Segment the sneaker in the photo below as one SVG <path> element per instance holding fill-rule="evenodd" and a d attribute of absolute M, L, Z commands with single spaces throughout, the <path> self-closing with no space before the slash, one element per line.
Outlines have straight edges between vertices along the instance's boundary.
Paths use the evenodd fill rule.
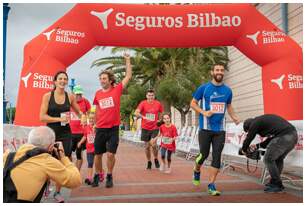
<path fill-rule="evenodd" d="M 84 182 L 88 185 L 91 185 L 92 183 L 91 178 L 86 178 Z"/>
<path fill-rule="evenodd" d="M 275 185 L 273 184 L 269 182 L 270 183 L 265 184 L 265 188 L 269 187 L 273 187 Z M 283 184 L 282 183 L 279 187 L 283 190 L 285 189 L 285 188 Z"/>
<path fill-rule="evenodd" d="M 213 196 L 217 196 L 221 194 L 221 192 L 217 190 L 216 189 L 215 184 L 214 183 L 210 183 L 208 186 L 208 194 L 212 195 Z"/>
<path fill-rule="evenodd" d="M 60 192 L 55 192 L 53 196 L 53 197 L 57 203 L 64 203 L 64 198 L 61 194 Z"/>
<path fill-rule="evenodd" d="M 158 169 L 162 172 L 164 172 L 165 168 L 165 165 L 163 164 L 159 166 L 161 167 Z"/>
<path fill-rule="evenodd" d="M 146 170 L 147 169 L 151 169 L 152 167 L 152 162 L 150 161 L 148 161 L 147 166 Z"/>
<path fill-rule="evenodd" d="M 199 186 L 200 184 L 200 170 L 199 172 L 195 171 L 193 171 L 193 181 L 192 181 L 195 186 Z"/>
<path fill-rule="evenodd" d="M 48 181 L 47 184 L 46 188 L 44 192 L 44 197 L 47 198 L 48 198 L 52 191 L 52 188 L 50 186 L 50 181 Z"/>
<path fill-rule="evenodd" d="M 167 168 L 165 171 L 165 173 L 170 174 L 171 172 L 171 168 Z"/>
<path fill-rule="evenodd" d="M 102 172 L 103 173 L 99 173 L 99 182 L 103 182 L 104 180 L 104 173 Z"/>
<path fill-rule="evenodd" d="M 92 184 L 90 185 L 93 187 L 98 187 L 99 185 L 99 174 L 95 174 L 93 180 Z"/>
<path fill-rule="evenodd" d="M 156 159 L 154 160 L 155 166 L 156 168 L 160 168 L 160 165 L 158 159 Z"/>
<path fill-rule="evenodd" d="M 113 187 L 113 180 L 112 175 L 107 174 L 106 181 L 106 188 L 110 188 Z"/>
<path fill-rule="evenodd" d="M 280 186 L 271 184 L 270 186 L 266 186 L 264 190 L 264 192 L 269 193 L 276 193 L 283 192 L 284 189 Z"/>

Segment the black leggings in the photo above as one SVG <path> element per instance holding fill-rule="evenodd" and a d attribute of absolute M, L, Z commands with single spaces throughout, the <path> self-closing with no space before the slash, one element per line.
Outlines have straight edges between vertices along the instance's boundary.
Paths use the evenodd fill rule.
<path fill-rule="evenodd" d="M 207 130 L 199 130 L 199 135 L 198 137 L 200 149 L 200 154 L 197 156 L 196 161 L 197 164 L 202 165 L 207 158 L 209 154 L 210 150 L 210 145 L 212 145 L 212 161 L 211 166 L 219 169 L 221 164 L 221 154 L 224 146 L 225 140 L 225 131 L 215 132 Z"/>
<path fill-rule="evenodd" d="M 82 143 L 80 148 L 77 147 L 77 145 L 81 140 L 83 136 L 83 134 L 72 134 L 72 152 L 75 152 L 76 154 L 77 160 L 82 160 L 82 151 L 86 149 L 86 142 Z"/>
<path fill-rule="evenodd" d="M 167 152 L 167 161 L 170 162 L 171 162 L 171 159 L 172 151 L 169 150 L 163 147 L 161 147 L 161 158 L 164 159 L 165 159 L 166 155 Z"/>

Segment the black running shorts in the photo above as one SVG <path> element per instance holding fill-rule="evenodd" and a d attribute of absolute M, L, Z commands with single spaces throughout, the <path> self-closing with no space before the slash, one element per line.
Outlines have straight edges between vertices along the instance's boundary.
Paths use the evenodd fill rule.
<path fill-rule="evenodd" d="M 96 128 L 96 134 L 94 142 L 95 155 L 96 154 L 98 155 L 108 152 L 115 154 L 117 150 L 117 148 L 119 144 L 119 126 L 115 126 L 111 128 Z"/>

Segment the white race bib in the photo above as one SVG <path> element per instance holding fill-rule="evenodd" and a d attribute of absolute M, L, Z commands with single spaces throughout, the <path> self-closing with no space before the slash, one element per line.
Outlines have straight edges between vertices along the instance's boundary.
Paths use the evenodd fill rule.
<path fill-rule="evenodd" d="M 146 120 L 151 121 L 155 121 L 155 114 L 147 113 L 146 114 L 145 118 L 146 116 Z"/>
<path fill-rule="evenodd" d="M 167 137 L 163 137 L 162 139 L 162 143 L 165 144 L 172 144 L 172 138 Z"/>
<path fill-rule="evenodd" d="M 109 98 L 106 98 L 99 100 L 99 105 L 101 109 L 104 109 L 114 107 L 114 102 L 112 97 L 107 97 Z"/>
<path fill-rule="evenodd" d="M 80 120 L 78 116 L 75 112 L 71 112 L 70 115 L 71 120 Z"/>
<path fill-rule="evenodd" d="M 220 114 L 224 114 L 225 110 L 225 103 L 221 102 L 211 102 L 210 105 L 210 110 L 214 112 L 215 113 Z"/>
<path fill-rule="evenodd" d="M 90 144 L 94 143 L 95 135 L 93 134 L 89 134 L 87 137 L 87 142 Z"/>

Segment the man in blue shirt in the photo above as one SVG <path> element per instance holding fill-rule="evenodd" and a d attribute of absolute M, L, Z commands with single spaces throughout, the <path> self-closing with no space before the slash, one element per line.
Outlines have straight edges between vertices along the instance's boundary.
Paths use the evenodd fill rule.
<path fill-rule="evenodd" d="M 208 193 L 212 195 L 220 195 L 221 193 L 216 189 L 215 182 L 220 166 L 221 155 L 225 141 L 225 111 L 227 110 L 229 115 L 235 124 L 239 124 L 239 120 L 235 113 L 231 104 L 232 98 L 232 92 L 230 88 L 223 83 L 223 79 L 225 68 L 225 66 L 221 64 L 214 64 L 211 70 L 212 81 L 200 86 L 193 95 L 193 98 L 190 104 L 191 108 L 200 114 L 199 117 L 199 137 L 198 135 L 200 150 L 200 154 L 196 157 L 193 179 L 193 185 L 200 185 L 200 170 L 201 166 L 209 155 L 210 145 L 212 145 L 212 163 L 209 169 L 209 176 Z M 199 101 L 201 105 L 197 105 Z"/>

